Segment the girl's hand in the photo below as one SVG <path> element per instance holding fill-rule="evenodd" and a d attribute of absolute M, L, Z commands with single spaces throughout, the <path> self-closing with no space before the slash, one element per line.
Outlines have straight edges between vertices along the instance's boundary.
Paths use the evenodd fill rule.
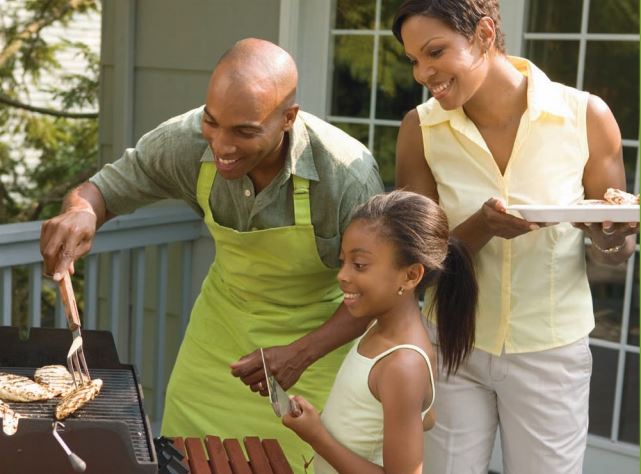
<path fill-rule="evenodd" d="M 507 210 L 505 202 L 499 198 L 491 198 L 484 203 L 482 207 L 477 213 L 480 217 L 489 234 L 507 239 L 511 239 L 531 231 L 536 230 L 545 225 L 530 222 L 512 215 L 507 214 Z"/>
<path fill-rule="evenodd" d="M 320 419 L 320 415 L 316 409 L 305 399 L 301 396 L 291 396 L 290 401 L 294 408 L 292 412 L 283 416 L 282 421 L 285 426 L 292 430 L 304 441 L 313 446 L 314 442 L 325 429 Z"/>

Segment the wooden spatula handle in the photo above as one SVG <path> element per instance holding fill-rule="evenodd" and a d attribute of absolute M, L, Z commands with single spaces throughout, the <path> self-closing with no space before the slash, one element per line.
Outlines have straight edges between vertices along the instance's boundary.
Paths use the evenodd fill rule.
<path fill-rule="evenodd" d="M 59 282 L 60 293 L 62 298 L 65 312 L 68 322 L 70 330 L 74 331 L 81 326 L 78 310 L 72 285 L 69 273 L 65 272 L 62 279 Z"/>

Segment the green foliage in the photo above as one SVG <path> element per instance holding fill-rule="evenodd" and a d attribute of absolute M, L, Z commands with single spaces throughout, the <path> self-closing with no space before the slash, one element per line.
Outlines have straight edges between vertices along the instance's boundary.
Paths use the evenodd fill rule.
<path fill-rule="evenodd" d="M 75 15 L 99 10 L 99 0 L 5 0 L 0 5 L 0 128 L 3 132 L 0 136 L 0 224 L 45 219 L 58 213 L 65 193 L 91 176 L 97 168 L 98 132 L 98 118 L 73 118 L 69 110 L 97 110 L 99 59 L 86 45 L 62 39 L 53 41 L 46 40 L 42 33 L 51 25 L 67 25 Z M 28 300 L 29 276 L 27 267 L 13 268 L 12 287 L 13 304 L 12 313 L 13 323 L 22 327 L 28 326 Z M 64 50 L 71 51 L 85 59 L 87 67 L 83 75 L 64 74 L 56 54 Z M 51 285 L 44 285 L 42 295 L 43 325 L 48 326 L 53 324 L 55 293 Z M 37 90 L 48 93 L 55 103 L 47 105 L 52 109 L 49 113 L 35 113 L 28 101 L 31 93 Z M 83 262 L 77 262 L 75 282 L 79 305 L 82 309 Z M 55 85 L 45 88 L 40 85 L 42 78 L 49 75 L 59 77 Z M 23 104 L 6 105 L 14 100 Z"/>
<path fill-rule="evenodd" d="M 69 189 L 85 180 L 95 171 L 97 164 L 97 119 L 78 119 L 64 116 L 68 110 L 97 109 L 99 59 L 86 45 L 65 40 L 47 41 L 42 34 L 48 26 L 56 24 L 67 25 L 74 15 L 99 10 L 99 0 L 7 0 L 1 5 L 0 44 L 3 48 L 0 52 L 0 95 L 8 99 L 18 100 L 25 97 L 35 90 L 46 92 L 61 105 L 57 115 L 47 115 L 0 103 L 0 129 L 5 132 L 0 138 L 0 223 L 45 219 L 58 213 L 64 195 Z M 56 54 L 63 50 L 70 50 L 84 58 L 88 66 L 84 75 L 63 74 Z M 38 83 L 46 74 L 53 74 L 60 78 L 53 87 L 41 88 Z"/>

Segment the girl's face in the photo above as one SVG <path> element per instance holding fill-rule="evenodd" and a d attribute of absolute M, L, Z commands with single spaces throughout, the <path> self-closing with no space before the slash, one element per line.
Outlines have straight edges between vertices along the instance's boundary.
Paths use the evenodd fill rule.
<path fill-rule="evenodd" d="M 394 247 L 388 242 L 380 237 L 377 225 L 363 220 L 356 220 L 349 225 L 343 237 L 340 254 L 341 268 L 337 277 L 340 287 L 344 294 L 344 302 L 351 314 L 356 317 L 370 316 L 377 317 L 391 310 L 402 299 L 398 294 L 398 290 L 405 281 L 405 271 L 397 265 Z"/>
<path fill-rule="evenodd" d="M 461 107 L 477 92 L 487 73 L 487 62 L 476 36 L 472 42 L 440 20 L 432 17 L 417 15 L 407 18 L 400 29 L 405 51 L 412 65 L 415 80 L 428 88 L 431 94 L 445 110 L 451 110 Z"/>

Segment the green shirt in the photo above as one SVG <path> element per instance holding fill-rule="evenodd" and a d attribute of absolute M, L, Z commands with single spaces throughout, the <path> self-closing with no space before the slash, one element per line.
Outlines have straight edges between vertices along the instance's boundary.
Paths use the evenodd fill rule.
<path fill-rule="evenodd" d="M 230 181 L 217 174 L 210 198 L 213 216 L 219 224 L 240 231 L 255 230 L 294 225 L 291 174 L 310 180 L 311 214 L 319 255 L 325 264 L 337 268 L 341 235 L 347 226 L 353 208 L 373 195 L 384 191 L 375 160 L 365 146 L 339 129 L 310 114 L 300 111 L 289 136 L 289 150 L 283 169 L 266 188 L 257 195 L 248 176 Z M 201 134 L 203 108 L 199 107 L 165 122 L 143 136 L 133 148 L 126 150 L 120 159 L 106 166 L 89 180 L 99 188 L 110 212 L 114 214 L 129 213 L 142 206 L 166 198 L 182 199 L 201 215 L 203 214 L 196 200 L 196 184 L 201 161 L 213 161 L 211 150 Z"/>

